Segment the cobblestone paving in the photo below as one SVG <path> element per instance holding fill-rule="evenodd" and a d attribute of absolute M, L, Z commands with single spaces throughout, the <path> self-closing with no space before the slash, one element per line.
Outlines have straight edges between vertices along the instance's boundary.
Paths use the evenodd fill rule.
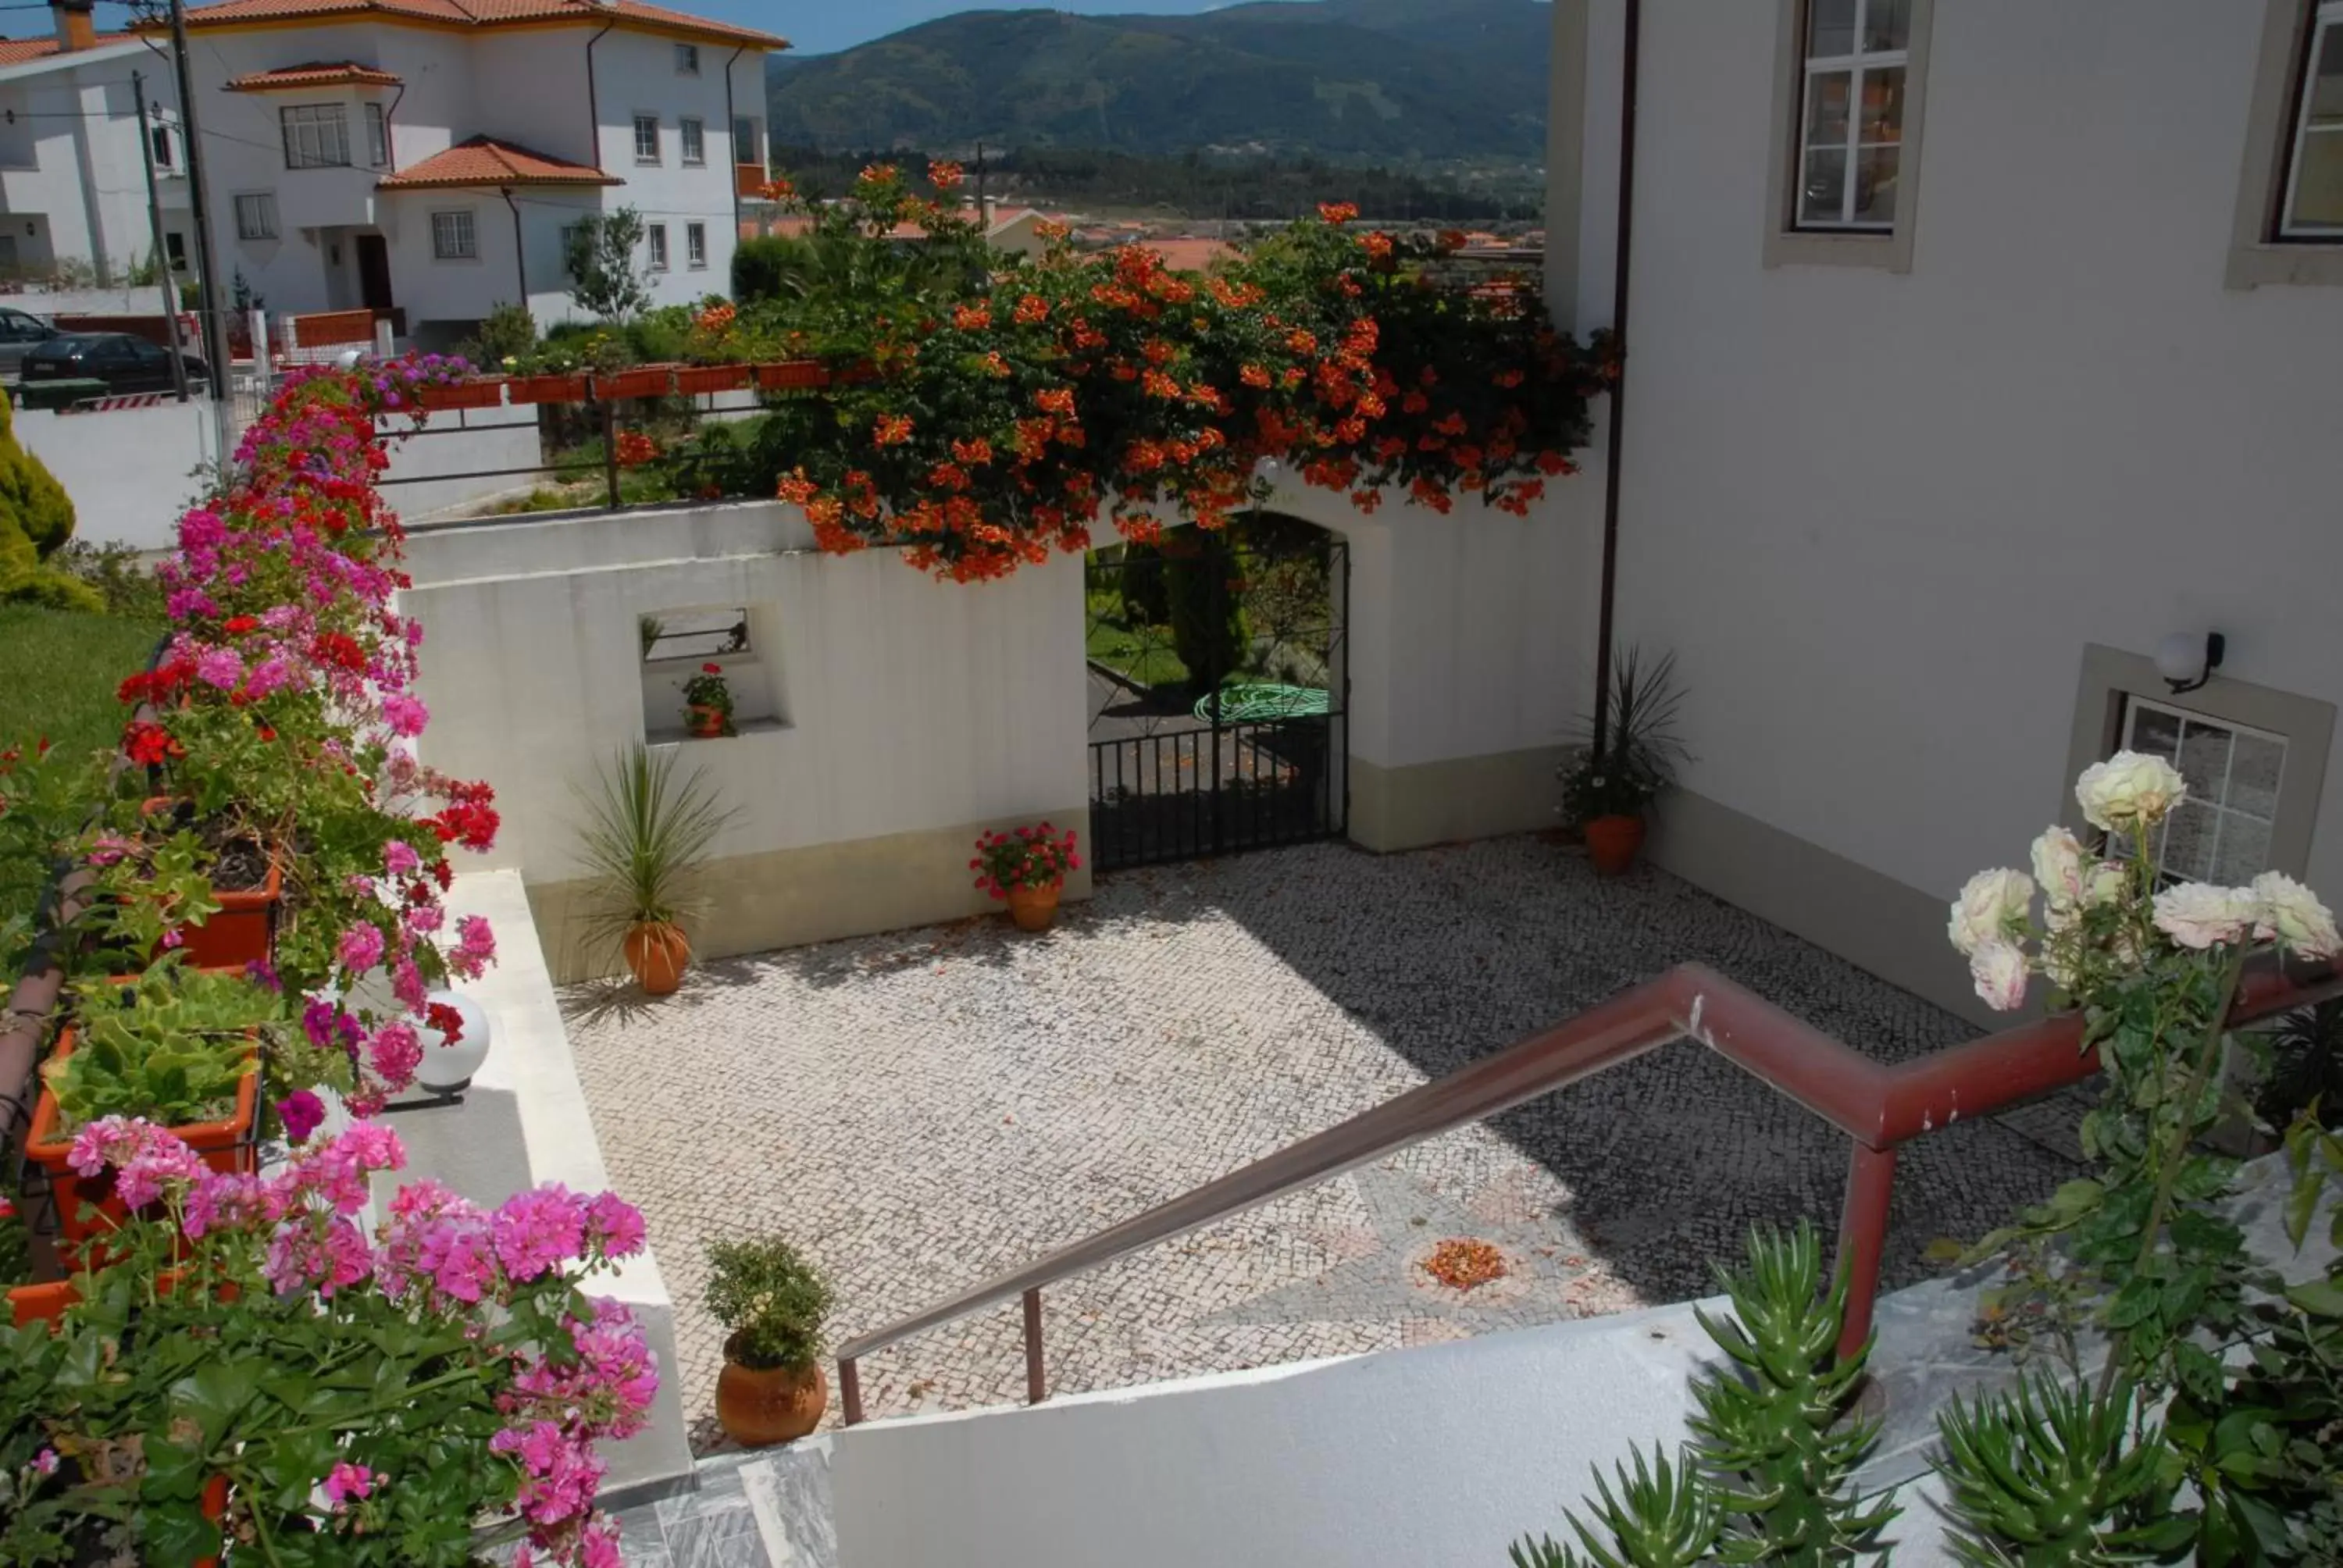
<path fill-rule="evenodd" d="M 566 993 L 575 1048 L 615 1185 L 642 1205 L 676 1304 L 684 1404 L 704 1451 L 721 1335 L 699 1307 L 709 1239 L 774 1230 L 806 1246 L 839 1285 L 832 1341 L 870 1330 L 1318 1131 L 1689 959 L 1707 962 L 1874 1057 L 1896 1060 L 1966 1037 L 1961 1021 L 1655 869 L 1598 882 L 1579 856 L 1526 836 L 1381 859 L 1332 844 L 1115 875 L 1046 937 L 1020 937 L 1000 920 L 977 920 L 711 964 L 662 1004 L 590 987 Z M 1521 1109 L 1051 1290 L 1044 1299 L 1051 1387 L 1067 1392 L 1380 1348 L 1705 1293 L 1710 1260 L 1734 1256 L 1753 1221 L 1835 1222 L 1848 1152 L 1840 1134 L 1707 1051 L 1681 1041 Z M 1931 1240 L 1975 1237 L 2070 1174 L 2054 1111 L 1955 1125 L 1904 1152 L 1886 1265 L 1891 1285 L 1923 1277 Z M 1013 1302 L 869 1359 L 862 1385 L 873 1415 L 1016 1401 L 1023 1394 L 1018 1312 Z M 1493 1241 L 1512 1265 L 1507 1278 L 1458 1293 L 1423 1272 L 1423 1254 L 1457 1234 Z"/>

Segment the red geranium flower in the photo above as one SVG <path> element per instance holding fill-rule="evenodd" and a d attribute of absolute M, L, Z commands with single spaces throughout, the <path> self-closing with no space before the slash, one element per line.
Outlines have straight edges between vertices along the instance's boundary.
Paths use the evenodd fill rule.
<path fill-rule="evenodd" d="M 713 675 L 721 674 L 721 665 L 712 662 L 703 663 L 701 668 L 703 673 Z"/>

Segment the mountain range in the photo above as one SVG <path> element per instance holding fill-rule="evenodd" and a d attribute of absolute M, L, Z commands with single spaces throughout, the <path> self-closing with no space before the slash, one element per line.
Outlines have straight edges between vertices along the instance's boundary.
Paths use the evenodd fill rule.
<path fill-rule="evenodd" d="M 945 16 L 833 55 L 769 59 L 769 118 L 774 144 L 842 149 L 952 151 L 983 142 L 995 146 L 1083 146 L 1148 155 L 1220 150 L 1400 163 L 1493 159 L 1543 161 L 1551 6 L 1543 0 L 1270 0 L 1188 16 L 1081 15 L 1041 10 L 974 11 Z"/>

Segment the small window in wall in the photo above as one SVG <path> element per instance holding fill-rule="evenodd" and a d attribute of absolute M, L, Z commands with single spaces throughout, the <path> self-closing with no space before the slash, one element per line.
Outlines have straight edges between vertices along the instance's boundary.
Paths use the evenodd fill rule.
<path fill-rule="evenodd" d="M 655 271 L 664 271 L 669 268 L 669 252 L 667 228 L 664 224 L 651 224 L 647 228 L 649 269 Z"/>
<path fill-rule="evenodd" d="M 173 168 L 173 142 L 169 126 L 162 125 L 150 126 L 148 132 L 154 162 L 157 169 L 166 170 Z"/>
<path fill-rule="evenodd" d="M 436 211 L 431 215 L 434 256 L 440 260 L 474 260 L 478 258 L 475 215 L 471 210 Z"/>
<path fill-rule="evenodd" d="M 349 166 L 352 163 L 346 114 L 341 105 L 296 105 L 279 110 L 286 163 L 288 168 Z"/>
<path fill-rule="evenodd" d="M 635 157 L 638 164 L 657 164 L 659 160 L 659 123 L 657 116 L 638 114 L 633 118 Z"/>
<path fill-rule="evenodd" d="M 2166 881 L 2199 880 L 2227 886 L 2242 885 L 2270 867 L 2272 840 L 2288 749 L 2287 737 L 2218 719 L 2137 696 L 2126 699 L 2121 748 L 2161 758 L 2180 771 L 2187 783 L 2187 797 L 2158 829 L 2159 841 L 2152 847 Z"/>
<path fill-rule="evenodd" d="M 2343 0 L 2322 0 L 2314 14 L 2297 109 L 2278 227 L 2280 238 L 2343 241 Z"/>
<path fill-rule="evenodd" d="M 667 610 L 639 616 L 635 626 L 640 656 L 646 738 L 655 742 L 684 739 L 689 723 L 685 688 L 713 665 L 731 697 L 734 728 L 746 734 L 784 726 L 779 671 L 769 652 L 760 647 L 752 630 L 756 618 L 748 607 L 719 606 Z"/>
<path fill-rule="evenodd" d="M 277 206 L 273 192 L 241 193 L 233 197 L 238 238 L 244 240 L 275 239 L 278 234 Z"/>
<path fill-rule="evenodd" d="M 169 231 L 165 237 L 166 256 L 169 268 L 175 274 L 186 272 L 188 267 L 185 234 L 178 231 Z"/>
<path fill-rule="evenodd" d="M 686 225 L 688 266 L 696 269 L 703 269 L 708 266 L 707 246 L 707 231 L 705 223 L 695 222 Z"/>
<path fill-rule="evenodd" d="M 679 121 L 680 135 L 681 162 L 686 165 L 703 165 L 706 161 L 704 122 L 699 118 L 686 117 Z"/>
<path fill-rule="evenodd" d="M 752 117 L 735 117 L 732 123 L 733 156 L 737 165 L 764 166 L 764 158 L 756 122 Z"/>
<path fill-rule="evenodd" d="M 1895 222 L 1906 83 L 1910 0 L 1811 0 L 1807 9 L 1802 93 L 1796 226 L 1810 229 L 1888 230 Z"/>
<path fill-rule="evenodd" d="M 364 106 L 370 167 L 387 168 L 390 163 L 389 143 L 387 120 L 383 105 L 369 102 Z"/>
<path fill-rule="evenodd" d="M 697 75 L 700 74 L 700 58 L 699 45 L 692 44 L 679 43 L 675 45 L 675 65 L 678 75 Z"/>

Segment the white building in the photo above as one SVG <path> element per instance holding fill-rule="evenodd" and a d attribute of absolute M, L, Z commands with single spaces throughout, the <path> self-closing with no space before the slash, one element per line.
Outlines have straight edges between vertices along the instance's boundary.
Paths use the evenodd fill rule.
<path fill-rule="evenodd" d="M 2182 870 L 2233 881 L 2273 867 L 2343 894 L 2343 769 L 2330 768 L 2343 648 L 2330 588 L 2343 566 L 2343 444 L 2335 439 L 2336 377 L 2343 358 L 2343 5 L 2335 0 L 1642 0 L 1616 588 L 1618 637 L 1679 652 L 1694 764 L 1658 813 L 1661 863 L 1931 998 L 1975 1008 L 1945 939 L 1945 903 L 1974 869 L 2017 862 L 2044 823 L 2070 819 L 2076 771 L 2118 744 L 2178 752 L 2196 796 L 2165 848 Z M 1625 0 L 1557 4 L 1548 294 L 1579 331 L 1613 320 Z M 2175 694 L 2150 661 L 2161 643 L 2224 633 L 2227 656 L 2208 685 Z M 1594 621 L 1590 577 L 1552 584 L 1559 608 Z M 1599 538 L 1601 444 L 1577 502 Z"/>
<path fill-rule="evenodd" d="M 657 304 L 684 303 L 728 288 L 741 187 L 763 179 L 763 57 L 781 38 L 628 0 L 228 0 L 187 15 L 215 251 L 225 285 L 237 277 L 276 314 L 365 307 L 389 312 L 425 347 L 449 343 L 499 303 L 526 300 L 542 324 L 572 315 L 564 231 L 586 214 L 635 208 L 647 226 L 642 254 Z"/>
<path fill-rule="evenodd" d="M 143 76 L 167 251 L 183 276 L 191 236 L 183 142 L 176 123 L 176 94 L 169 59 L 133 35 L 96 33 L 88 0 L 53 5 L 54 35 L 0 40 L 0 281 L 41 281 L 86 266 L 91 279 L 102 286 L 119 284 L 135 266 L 151 262 L 156 248 L 141 155 L 134 72 Z"/>

